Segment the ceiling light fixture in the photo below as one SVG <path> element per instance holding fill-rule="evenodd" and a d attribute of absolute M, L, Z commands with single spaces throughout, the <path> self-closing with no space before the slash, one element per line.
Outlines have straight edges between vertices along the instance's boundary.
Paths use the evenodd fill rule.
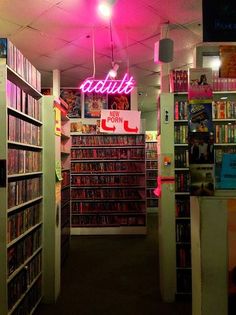
<path fill-rule="evenodd" d="M 112 7 L 115 1 L 113 0 L 103 0 L 105 1 L 100 1 L 99 5 L 98 6 L 98 12 L 100 16 L 106 19 L 110 19 L 112 15 Z"/>

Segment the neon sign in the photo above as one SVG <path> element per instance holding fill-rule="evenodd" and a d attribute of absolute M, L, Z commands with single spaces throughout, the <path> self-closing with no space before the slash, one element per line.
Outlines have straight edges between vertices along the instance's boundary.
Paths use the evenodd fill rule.
<path fill-rule="evenodd" d="M 122 80 L 113 80 L 109 79 L 109 75 L 106 76 L 105 80 L 96 80 L 92 78 L 89 78 L 84 81 L 79 87 L 84 93 L 87 92 L 91 93 L 92 92 L 101 93 L 114 94 L 118 93 L 119 94 L 128 94 L 132 91 L 134 87 L 134 83 L 135 83 L 132 76 L 128 79 L 128 74 L 125 74 Z"/>

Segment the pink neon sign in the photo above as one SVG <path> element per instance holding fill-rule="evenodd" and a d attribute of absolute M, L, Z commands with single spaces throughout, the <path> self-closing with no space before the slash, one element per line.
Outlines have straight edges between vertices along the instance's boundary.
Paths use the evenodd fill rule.
<path fill-rule="evenodd" d="M 118 93 L 119 94 L 128 94 L 133 90 L 135 81 L 134 83 L 133 77 L 128 78 L 128 74 L 125 74 L 122 80 L 113 80 L 109 79 L 109 75 L 106 76 L 105 80 L 95 80 L 91 78 L 86 79 L 80 86 L 79 88 L 85 93 L 86 92 L 92 92 L 101 93 L 114 94 Z"/>

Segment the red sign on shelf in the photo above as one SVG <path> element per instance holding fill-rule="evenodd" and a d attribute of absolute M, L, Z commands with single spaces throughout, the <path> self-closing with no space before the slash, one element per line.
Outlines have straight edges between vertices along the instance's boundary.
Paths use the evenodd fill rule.
<path fill-rule="evenodd" d="M 135 134 L 140 133 L 140 118 L 141 112 L 137 111 L 121 110 L 101 110 L 101 116 L 100 131 L 103 132 L 112 133 L 131 134 Z"/>

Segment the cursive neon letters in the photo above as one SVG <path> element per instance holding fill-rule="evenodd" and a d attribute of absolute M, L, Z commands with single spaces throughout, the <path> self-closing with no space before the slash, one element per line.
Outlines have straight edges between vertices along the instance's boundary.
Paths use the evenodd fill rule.
<path fill-rule="evenodd" d="M 122 80 L 111 80 L 109 79 L 109 75 L 106 76 L 105 80 L 101 80 L 87 79 L 81 84 L 79 88 L 85 93 L 86 92 L 90 92 L 88 93 L 94 92 L 98 93 L 117 94 L 115 93 L 122 94 L 128 94 L 133 90 L 134 86 L 134 81 L 132 75 L 128 80 L 128 74 L 125 74 Z"/>

